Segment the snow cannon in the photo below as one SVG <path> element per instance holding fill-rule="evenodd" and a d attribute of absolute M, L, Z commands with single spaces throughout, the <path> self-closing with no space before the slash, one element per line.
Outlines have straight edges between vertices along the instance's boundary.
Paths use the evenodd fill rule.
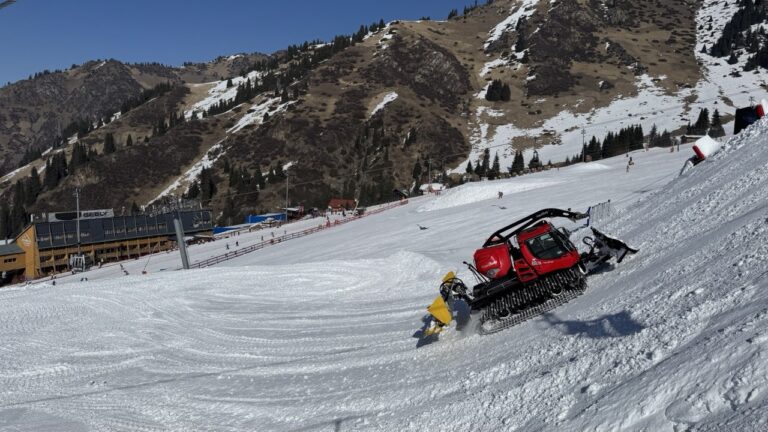
<path fill-rule="evenodd" d="M 580 253 L 570 239 L 571 234 L 567 229 L 554 226 L 548 219 L 559 217 L 575 221 L 588 218 L 587 214 L 558 209 L 543 209 L 516 221 L 493 233 L 474 254 L 474 264 L 465 263 L 477 282 L 471 289 L 451 271 L 445 275 L 439 288 L 440 294 L 427 309 L 431 320 L 423 335 L 427 337 L 441 333 L 452 321 L 456 302 L 463 301 L 468 305 L 471 313 L 479 314 L 478 329 L 479 334 L 488 334 L 497 332 L 555 308 L 582 294 L 586 289 L 586 276 L 610 265 L 612 260 L 621 263 L 627 255 L 636 254 L 638 250 L 630 247 L 622 241 L 608 236 L 592 227 L 593 236 L 581 240 L 590 250 Z"/>
<path fill-rule="evenodd" d="M 722 147 L 721 143 L 708 136 L 704 136 L 696 141 L 693 146 L 693 150 L 695 154 L 695 157 L 692 161 L 694 165 L 695 165 L 705 160 L 719 151 Z"/>
<path fill-rule="evenodd" d="M 746 128 L 765 116 L 768 111 L 768 102 L 764 99 L 757 105 L 737 109 L 735 114 L 734 131 L 734 136 Z"/>

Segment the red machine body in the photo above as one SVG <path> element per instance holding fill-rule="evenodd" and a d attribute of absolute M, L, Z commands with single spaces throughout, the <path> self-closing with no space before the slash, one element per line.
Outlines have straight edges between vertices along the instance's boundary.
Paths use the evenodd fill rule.
<path fill-rule="evenodd" d="M 560 270 L 568 269 L 577 265 L 580 260 L 579 252 L 566 236 L 547 221 L 540 222 L 520 232 L 516 237 L 519 249 L 506 241 L 477 250 L 474 255 L 475 266 L 479 272 L 492 280 L 502 279 L 511 276 L 516 276 L 522 282 L 532 281 L 541 276 Z M 514 272 L 510 275 L 513 260 L 514 256 Z"/>
<path fill-rule="evenodd" d="M 480 273 L 486 276 L 490 279 L 499 279 L 507 276 L 512 267 L 510 252 L 506 243 L 496 245 L 476 250 L 474 254 L 474 258 L 475 266 Z"/>

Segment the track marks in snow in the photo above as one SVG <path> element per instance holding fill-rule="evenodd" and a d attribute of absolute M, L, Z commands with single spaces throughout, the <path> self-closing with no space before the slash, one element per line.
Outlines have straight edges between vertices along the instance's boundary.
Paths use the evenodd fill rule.
<path fill-rule="evenodd" d="M 414 328 L 425 298 L 414 288 L 421 280 L 439 278 L 437 263 L 417 254 L 403 252 L 383 259 L 306 263 L 302 266 L 284 265 L 277 274 L 274 268 L 245 267 L 223 273 L 218 269 L 190 272 L 184 285 L 168 286 L 161 277 L 125 278 L 100 284 L 98 291 L 85 284 L 71 284 L 64 290 L 49 289 L 39 310 L 15 307 L 2 310 L 5 334 L 25 338 L 32 334 L 41 341 L 39 345 L 29 343 L 24 357 L 37 359 L 35 368 L 14 369 L 9 362 L 1 362 L 0 375 L 6 405 L 38 407 L 43 405 L 52 416 L 81 419 L 93 428 L 137 430 L 182 429 L 230 423 L 234 428 L 287 427 L 301 418 L 314 418 L 335 410 L 340 398 L 350 400 L 354 412 L 368 413 L 387 408 L 370 400 L 375 388 L 397 374 L 405 358 L 411 358 L 414 342 L 397 327 Z M 43 323 L 57 331 L 44 334 L 39 327 L 25 328 L 23 324 L 31 322 Z M 81 306 L 80 312 L 59 306 L 66 298 Z M 303 409 L 282 410 L 280 401 L 301 405 Z M 80 318 L 80 325 L 69 325 L 72 316 L 94 318 Z M 218 414 L 211 415 L 211 405 L 219 406 Z M 109 395 L 110 404 L 101 406 L 104 396 Z M 250 411 L 250 422 L 239 414 Z M 344 379 L 344 371 L 359 371 Z M 13 352 L 8 358 L 20 358 L 20 352 Z M 253 403 L 262 406 L 253 413 Z"/>

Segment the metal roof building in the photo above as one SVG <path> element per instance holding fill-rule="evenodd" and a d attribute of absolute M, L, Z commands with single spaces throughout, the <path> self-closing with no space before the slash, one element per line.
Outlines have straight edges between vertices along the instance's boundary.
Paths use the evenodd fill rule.
<path fill-rule="evenodd" d="M 142 215 L 95 217 L 80 220 L 80 239 L 79 250 L 83 253 L 89 255 L 94 263 L 114 261 L 137 257 L 174 248 L 175 242 L 174 218 L 179 217 L 185 234 L 193 234 L 211 232 L 213 227 L 211 210 L 185 210 L 176 212 L 153 215 Z M 56 220 L 50 221 L 43 219 L 34 221 L 17 237 L 15 243 L 11 245 L 0 246 L 0 253 L 7 251 L 9 258 L 0 259 L 1 266 L 4 259 L 17 259 L 0 268 L 7 272 L 15 272 L 18 277 L 22 275 L 27 279 L 33 279 L 69 270 L 69 257 L 78 252 L 77 220 Z"/>

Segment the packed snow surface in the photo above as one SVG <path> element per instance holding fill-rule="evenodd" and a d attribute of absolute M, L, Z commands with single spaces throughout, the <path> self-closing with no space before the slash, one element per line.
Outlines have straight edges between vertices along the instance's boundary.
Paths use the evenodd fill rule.
<path fill-rule="evenodd" d="M 117 276 L 114 267 L 91 270 L 86 283 L 69 276 L 53 287 L 48 283 L 0 290 L 0 430 L 247 430 L 306 431 L 343 430 L 418 431 L 431 430 L 518 431 L 540 430 L 583 431 L 765 430 L 768 419 L 768 172 L 768 123 L 764 121 L 726 144 L 724 150 L 678 178 L 675 173 L 692 153 L 690 146 L 631 153 L 635 164 L 628 173 L 624 156 L 594 163 L 534 174 L 526 177 L 462 186 L 449 194 L 415 199 L 408 205 L 256 252 L 205 270 L 176 272 L 174 253 L 131 262 L 131 276 Z M 460 265 L 495 229 L 543 207 L 583 209 L 609 198 L 617 208 L 616 218 L 600 227 L 641 250 L 611 271 L 590 276 L 588 292 L 549 314 L 491 336 L 477 336 L 469 325 L 462 331 L 452 328 L 436 342 L 424 345 L 414 336 L 421 327 L 426 305 L 436 296 L 439 278 L 450 269 L 470 283 L 473 277 Z M 190 249 L 195 261 L 205 248 L 223 248 L 238 236 Z M 540 185 L 494 198 L 498 189 L 526 183 Z M 442 208 L 434 203 L 447 202 L 471 187 L 482 200 L 468 196 Z M 575 230 L 574 241 L 586 233 L 570 222 L 556 221 Z M 263 234 L 253 233 L 238 237 L 243 242 Z M 149 273 L 143 276 L 133 268 L 143 266 Z"/>
<path fill-rule="evenodd" d="M 461 188 L 449 189 L 436 198 L 420 206 L 417 211 L 424 212 L 444 209 L 459 206 L 476 203 L 488 200 L 498 199 L 498 192 L 508 196 L 512 194 L 555 185 L 559 182 L 552 180 L 538 181 L 531 178 L 522 178 L 518 181 L 512 182 L 488 182 L 470 183 Z"/>

